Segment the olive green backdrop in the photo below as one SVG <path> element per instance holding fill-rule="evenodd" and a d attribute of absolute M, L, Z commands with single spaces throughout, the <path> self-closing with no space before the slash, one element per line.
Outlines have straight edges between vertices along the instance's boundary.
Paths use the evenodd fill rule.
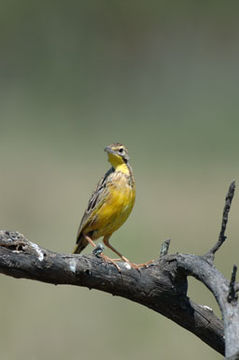
<path fill-rule="evenodd" d="M 98 180 L 109 167 L 103 149 L 107 144 L 118 141 L 128 146 L 137 183 L 137 199 L 134 211 L 125 225 L 112 237 L 112 244 L 134 262 L 142 262 L 158 256 L 161 242 L 168 238 L 172 238 L 171 251 L 203 253 L 217 240 L 225 194 L 231 180 L 239 176 L 238 147 L 239 118 L 238 94 L 239 30 L 237 1 L 212 1 L 25 1 L 0 1 L 0 205 L 1 228 L 20 231 L 33 241 L 51 250 L 68 253 L 72 251 L 78 226 L 90 194 Z M 219 355 L 191 334 L 158 314 L 129 301 L 92 290 L 67 286 L 55 286 L 0 276 L 0 358 L 9 360 L 68 359 L 150 359 L 154 357 L 162 359 L 221 359 Z M 229 278 L 233 263 L 238 264 L 239 200 L 236 192 L 227 232 L 230 238 L 217 255 L 216 265 Z M 191 280 L 189 293 L 195 301 L 211 306 L 218 313 L 218 309 L 211 295 L 202 285 Z"/>

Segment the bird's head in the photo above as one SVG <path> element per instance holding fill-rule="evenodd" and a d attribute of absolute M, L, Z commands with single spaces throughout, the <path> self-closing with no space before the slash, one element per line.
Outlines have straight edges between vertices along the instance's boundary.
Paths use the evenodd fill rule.
<path fill-rule="evenodd" d="M 115 168 L 118 166 L 125 164 L 127 164 L 129 160 L 129 157 L 127 148 L 123 145 L 119 143 L 115 143 L 108 146 L 104 149 L 108 154 L 108 159 L 112 166 Z"/>

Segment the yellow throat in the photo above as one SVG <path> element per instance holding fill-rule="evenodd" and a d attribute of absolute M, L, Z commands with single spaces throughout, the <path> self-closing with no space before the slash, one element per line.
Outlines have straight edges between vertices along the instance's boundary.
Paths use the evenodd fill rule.
<path fill-rule="evenodd" d="M 117 172 L 118 171 L 119 171 L 125 174 L 130 174 L 129 169 L 127 165 L 124 161 L 120 156 L 116 154 L 108 153 L 108 160 Z"/>

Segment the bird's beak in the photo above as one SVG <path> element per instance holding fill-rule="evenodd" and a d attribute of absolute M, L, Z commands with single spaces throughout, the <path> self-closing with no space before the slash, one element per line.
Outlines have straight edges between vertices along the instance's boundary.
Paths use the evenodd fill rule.
<path fill-rule="evenodd" d="M 115 153 L 114 149 L 113 151 L 111 147 L 107 146 L 108 147 L 105 147 L 104 151 L 107 151 L 105 152 L 110 153 L 115 154 Z"/>

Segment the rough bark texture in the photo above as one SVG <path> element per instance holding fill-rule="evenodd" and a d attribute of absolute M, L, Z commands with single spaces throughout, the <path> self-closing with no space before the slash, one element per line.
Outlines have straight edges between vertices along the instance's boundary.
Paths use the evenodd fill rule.
<path fill-rule="evenodd" d="M 226 239 L 225 233 L 229 212 L 235 189 L 234 181 L 230 186 L 226 199 L 221 229 L 218 241 L 208 253 L 203 256 L 184 254 L 167 255 L 169 240 L 163 243 L 160 257 L 146 268 L 138 270 L 128 268 L 124 263 L 119 263 L 122 272 L 119 272 L 113 264 L 104 262 L 100 255 L 101 251 L 88 255 L 76 255 L 60 254 L 44 249 L 29 241 L 20 233 L 0 230 L 0 273 L 18 278 L 26 278 L 54 284 L 65 284 L 88 287 L 106 292 L 126 298 L 141 304 L 165 316 L 193 333 L 215 350 L 222 354 L 226 353 L 226 359 L 239 359 L 239 310 L 237 298 L 238 285 L 235 281 L 237 267 L 233 267 L 231 281 L 227 280 L 216 268 L 213 263 L 215 254 Z M 187 296 L 187 276 L 192 276 L 204 283 L 214 295 L 221 309 L 223 320 L 218 319 L 211 309 L 205 306 L 194 303 Z"/>

